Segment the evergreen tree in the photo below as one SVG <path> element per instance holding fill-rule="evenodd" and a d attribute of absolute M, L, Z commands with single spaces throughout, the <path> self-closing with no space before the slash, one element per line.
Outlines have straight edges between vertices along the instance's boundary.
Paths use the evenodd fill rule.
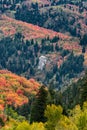
<path fill-rule="evenodd" d="M 18 114 L 23 116 L 26 117 L 27 120 L 30 112 L 30 106 L 29 105 L 31 104 L 27 103 L 29 104 L 25 104 L 18 108 L 17 109 Z"/>
<path fill-rule="evenodd" d="M 82 53 L 85 53 L 86 49 L 85 46 L 83 46 L 82 51 Z"/>
<path fill-rule="evenodd" d="M 82 45 L 86 46 L 87 44 L 87 34 L 84 34 L 83 38 L 80 40 L 80 45 Z"/>
<path fill-rule="evenodd" d="M 59 51 L 59 48 L 58 43 L 56 43 L 55 48 L 56 51 Z"/>
<path fill-rule="evenodd" d="M 4 126 L 5 125 L 4 122 L 0 116 L 0 126 Z"/>
<path fill-rule="evenodd" d="M 52 43 L 58 42 L 59 38 L 59 37 L 56 36 L 52 38 L 54 39 L 51 40 Z"/>
<path fill-rule="evenodd" d="M 84 101 L 87 101 L 87 81 L 83 82 L 83 88 L 81 92 L 82 92 L 81 95 L 81 102 L 80 100 L 81 104 L 81 107 L 83 105 Z M 87 76 L 86 77 L 87 79 Z"/>
<path fill-rule="evenodd" d="M 46 110 L 47 98 L 48 93 L 45 87 L 43 86 L 41 86 L 39 90 L 35 100 L 32 105 L 30 119 L 30 123 L 35 122 L 44 122 L 45 121 L 44 112 L 45 108 Z"/>
<path fill-rule="evenodd" d="M 53 73 L 56 73 L 58 70 L 58 65 L 56 63 L 53 67 Z"/>

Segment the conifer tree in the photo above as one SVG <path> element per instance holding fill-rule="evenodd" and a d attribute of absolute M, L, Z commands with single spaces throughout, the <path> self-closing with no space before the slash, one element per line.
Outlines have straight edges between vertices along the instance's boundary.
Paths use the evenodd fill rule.
<path fill-rule="evenodd" d="M 30 123 L 35 122 L 44 122 L 45 121 L 44 112 L 45 108 L 46 110 L 47 98 L 48 93 L 45 87 L 43 86 L 41 86 L 39 90 L 35 100 L 32 104 L 31 111 L 30 119 Z"/>

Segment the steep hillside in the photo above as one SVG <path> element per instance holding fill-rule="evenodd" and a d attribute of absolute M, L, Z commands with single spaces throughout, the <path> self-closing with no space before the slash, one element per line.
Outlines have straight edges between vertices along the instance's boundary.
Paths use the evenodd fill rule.
<path fill-rule="evenodd" d="M 25 21 L 29 23 L 35 24 L 46 28 L 52 29 L 52 30 L 64 33 L 68 33 L 74 36 L 82 38 L 81 37 L 85 34 L 83 33 L 87 33 L 87 27 L 86 23 L 87 15 L 87 2 L 84 0 L 80 1 L 78 0 L 74 1 L 68 0 L 37 0 L 39 1 L 33 0 L 13 0 L 9 0 L 9 2 L 0 2 L 0 6 L 3 14 L 4 13 L 5 13 L 10 16 L 14 17 L 15 14 L 15 18 L 19 20 Z"/>
<path fill-rule="evenodd" d="M 0 111 L 4 111 L 4 109 L 7 105 L 12 106 L 14 106 L 16 108 L 28 103 L 31 97 L 31 95 L 35 95 L 37 92 L 40 86 L 40 84 L 33 79 L 28 80 L 22 77 L 18 76 L 17 75 L 10 72 L 11 71 L 4 70 L 0 70 Z"/>
<path fill-rule="evenodd" d="M 49 0 L 37 0 L 39 1 L 35 0 L 27 0 L 22 2 L 25 4 L 27 4 L 38 3 L 40 7 L 43 6 L 41 7 L 45 6 L 49 6 L 51 3 L 51 1 Z"/>
<path fill-rule="evenodd" d="M 78 82 L 73 85 L 70 86 L 63 94 L 59 93 L 55 91 L 49 90 L 49 91 L 44 87 L 42 86 L 40 90 L 39 88 L 38 95 L 33 99 L 33 103 L 31 109 L 30 109 L 31 111 L 28 110 L 27 106 L 21 107 L 20 112 L 21 113 L 17 113 L 17 110 L 12 107 L 8 105 L 8 107 L 6 104 L 6 107 L 4 111 L 0 111 L 0 129 L 3 130 L 22 130 L 20 129 L 27 130 L 56 130 L 54 129 L 58 130 L 62 129 L 63 130 L 86 130 L 87 126 L 87 73 L 84 78 L 80 79 Z M 2 75 L 7 73 L 8 75 L 12 73 L 11 72 L 5 71 L 0 71 L 0 75 L 1 73 Z M 45 118 L 43 117 L 42 119 L 42 114 L 45 113 L 46 121 L 44 122 L 41 120 Z M 32 123 L 30 123 L 31 119 L 32 115 L 33 116 Z M 25 114 L 24 116 L 20 116 L 20 114 Z M 58 105 L 61 103 L 62 106 Z M 25 115 L 27 115 L 27 119 L 26 117 Z M 52 99 L 54 101 L 52 102 Z M 4 87 L 5 83 L 3 86 Z M 56 94 L 54 93 L 56 92 Z M 44 105 L 45 103 L 45 107 Z M 38 120 L 39 118 L 39 122 Z M 12 84 L 12 81 L 11 82 Z M 48 100 L 45 100 L 46 99 Z M 77 104 L 78 103 L 80 104 Z M 70 109 L 71 108 L 73 109 Z M 26 111 L 27 110 L 29 111 Z M 41 116 L 38 116 L 39 115 Z"/>
<path fill-rule="evenodd" d="M 28 78 L 32 78 L 32 77 L 47 85 L 52 82 L 57 89 L 59 89 L 62 84 L 63 86 L 69 84 L 69 83 L 71 79 L 76 77 L 80 77 L 80 73 L 84 71 L 84 55 L 81 53 L 82 51 L 80 46 L 77 42 L 77 49 L 73 44 L 74 41 L 70 42 L 68 39 L 64 40 L 56 36 L 51 39 L 49 37 L 41 39 L 31 40 L 25 40 L 23 35 L 21 33 L 17 33 L 12 37 L 5 37 L 0 40 L 0 53 L 1 51 L 0 60 L 0 68 L 3 69 L 7 69 L 17 74 L 24 76 Z M 70 45 L 70 46 L 68 45 L 69 43 Z M 66 46 L 64 45 L 67 44 Z M 66 44 L 65 42 L 66 40 Z"/>
<path fill-rule="evenodd" d="M 59 98 L 61 101 L 61 105 L 62 103 L 63 107 L 65 107 L 65 109 L 69 108 L 73 108 L 76 104 L 80 104 L 82 106 L 84 101 L 87 101 L 87 72 L 84 77 L 81 77 L 78 81 L 77 79 L 76 83 L 74 83 L 67 87 L 67 89 L 61 93 L 59 91 Z M 60 98 L 61 96 L 61 100 Z"/>
<path fill-rule="evenodd" d="M 61 4 L 57 3 L 53 6 L 51 5 L 44 7 L 39 8 L 37 3 L 32 3 L 30 8 L 27 3 L 27 5 L 25 5 L 25 0 L 24 3 L 20 4 L 21 6 L 17 7 L 15 11 L 15 15 L 16 19 L 19 19 L 19 21 L 6 16 L 7 15 L 0 15 L 0 38 L 1 36 L 0 45 L 1 55 L 0 68 L 2 69 L 6 69 L 11 70 L 11 71 L 20 75 L 25 76 L 28 78 L 32 77 L 46 84 L 46 85 L 53 82 L 54 86 L 59 89 L 62 84 L 66 86 L 71 80 L 69 79 L 80 77 L 80 75 L 84 70 L 87 66 L 87 51 L 86 46 L 81 45 L 80 42 L 81 39 L 86 32 L 86 10 L 83 10 L 81 14 L 80 9 L 79 11 L 80 7 L 79 8 L 80 3 L 74 5 L 69 3 Z M 60 32 L 56 32 L 51 30 L 61 31 Z M 44 28 L 49 28 L 53 30 L 46 29 Z M 11 8 L 9 12 L 12 12 Z M 36 25 L 44 26 L 40 27 Z M 39 65 L 43 64 L 43 66 Z M 29 24 L 32 23 L 34 24 Z M 59 33 L 62 32 L 64 33 Z M 3 57 L 4 54 L 4 59 Z"/>
<path fill-rule="evenodd" d="M 67 33 L 67 32 L 72 35 L 75 36 L 79 37 L 81 38 L 85 32 L 86 34 L 87 32 L 87 27 L 86 23 L 87 15 L 86 16 L 87 12 L 85 5 L 84 7 L 85 3 L 82 3 L 80 4 L 75 5 L 71 4 L 64 4 L 52 6 L 44 7 L 45 8 L 40 8 L 35 5 L 35 7 L 27 8 L 29 7 L 25 5 L 25 6 L 24 8 L 24 4 L 21 8 L 19 7 L 16 11 L 15 15 L 16 19 L 18 19 L 24 21 L 41 26 L 47 28 L 51 29 L 58 32 Z M 25 8 L 25 10 L 23 9 Z"/>
<path fill-rule="evenodd" d="M 0 35 L 3 36 L 3 35 L 6 36 L 11 36 L 18 32 L 22 33 L 25 37 L 25 39 L 31 39 L 44 38 L 49 36 L 49 37 L 53 38 L 55 36 L 59 36 L 61 38 L 66 39 L 70 38 L 68 36 L 61 33 L 57 33 L 57 32 L 42 28 L 41 27 L 26 23 L 27 22 L 18 21 L 14 19 L 8 17 L 4 15 L 1 15 L 0 18 Z"/>
<path fill-rule="evenodd" d="M 44 38 L 48 38 L 49 37 L 51 39 L 55 37 L 55 36 L 58 37 L 59 37 L 59 42 L 60 40 L 59 45 L 62 46 L 66 51 L 66 49 L 68 50 L 72 50 L 78 53 L 81 53 L 82 49 L 83 48 L 79 45 L 79 41 L 80 42 L 78 38 L 67 35 L 69 34 L 65 34 L 58 32 L 57 32 L 47 29 L 31 24 L 24 22 L 20 21 L 10 18 L 5 15 L 1 15 L 0 18 L 0 38 L 6 37 L 8 36 L 12 37 L 17 33 L 21 33 L 24 37 L 26 41 L 26 39 L 29 40 L 33 39 L 40 40 Z"/>
<path fill-rule="evenodd" d="M 0 129 L 3 130 L 67 130 L 87 130 L 87 75 L 86 71 L 87 67 L 87 0 L 0 0 Z"/>
<path fill-rule="evenodd" d="M 20 75 L 24 76 L 28 78 L 32 78 L 32 77 L 47 85 L 52 82 L 53 82 L 54 86 L 58 89 L 62 86 L 67 85 L 70 81 L 70 79 L 80 76 L 81 75 L 77 75 L 84 70 L 84 63 L 86 64 L 87 59 L 83 57 L 85 56 L 86 58 L 86 51 L 85 49 L 85 53 L 82 54 L 82 48 L 79 43 L 80 42 L 78 38 L 67 35 L 53 31 L 34 25 L 24 22 L 20 21 L 10 18 L 5 15 L 1 15 L 0 24 L 1 35 L 0 46 L 0 52 L 2 52 L 0 56 L 1 60 L 0 61 L 0 68 L 3 69 L 7 69 L 19 75 Z M 46 63 L 45 63 L 43 59 L 44 59 L 45 57 Z M 41 65 L 42 63 L 43 65 L 41 69 Z M 75 68 L 79 67 L 78 68 L 78 69 Z M 69 70 L 72 69 L 72 71 Z M 71 52 L 73 51 L 74 53 Z M 74 60 L 75 62 L 72 61 Z M 41 62 L 40 61 L 41 58 Z"/>

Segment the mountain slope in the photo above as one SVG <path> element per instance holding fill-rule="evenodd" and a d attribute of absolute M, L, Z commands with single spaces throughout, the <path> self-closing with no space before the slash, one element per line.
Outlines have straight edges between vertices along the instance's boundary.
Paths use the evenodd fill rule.
<path fill-rule="evenodd" d="M 18 32 L 20 32 L 24 35 L 26 39 L 32 39 L 43 38 L 48 37 L 48 36 L 52 38 L 52 37 L 57 36 L 61 37 L 59 38 L 67 39 L 70 37 L 61 33 L 57 33 L 57 32 L 46 29 L 38 26 L 27 23 L 26 22 L 18 21 L 14 19 L 8 17 L 4 15 L 3 14 L 0 18 L 0 33 L 3 37 L 3 35 L 5 36 L 9 36 L 9 35 L 11 36 Z"/>
<path fill-rule="evenodd" d="M 34 24 L 51 29 L 55 31 L 61 32 L 64 33 L 68 32 L 69 33 L 74 36 L 80 37 L 81 38 L 85 32 L 86 34 L 87 32 L 87 22 L 86 24 L 87 18 L 87 5 L 86 1 L 79 1 L 77 0 L 75 4 L 75 1 L 61 0 L 51 1 L 52 2 L 49 6 L 43 7 L 43 5 L 40 9 L 37 4 L 34 3 L 30 6 L 27 5 L 29 4 L 21 4 L 15 11 L 15 18 L 19 20 L 26 21 L 26 22 Z M 26 3 L 26 2 L 27 1 L 23 2 Z"/>
<path fill-rule="evenodd" d="M 18 76 L 17 75 L 10 72 L 11 71 L 4 70 L 0 70 L 0 112 L 1 110 L 3 111 L 7 104 L 8 105 L 16 107 L 19 107 L 23 105 L 28 103 L 30 99 L 31 94 L 32 95 L 35 95 L 37 92 L 40 86 L 40 84 L 33 79 L 28 80 L 22 77 Z"/>
<path fill-rule="evenodd" d="M 68 50 L 72 50 L 76 52 L 76 53 L 80 53 L 81 55 L 82 48 L 79 44 L 79 39 L 75 37 L 69 36 L 69 35 L 58 32 L 53 31 L 48 29 L 43 28 L 36 25 L 31 24 L 24 22 L 16 20 L 6 16 L 7 15 L 1 15 L 0 18 L 0 36 L 1 38 L 9 36 L 13 37 L 17 32 L 21 33 L 25 38 L 26 39 L 30 40 L 31 39 L 37 39 L 37 40 L 49 37 L 52 39 L 53 38 L 56 36 L 60 38 L 59 41 L 60 39 L 59 45 L 65 49 L 65 50 L 67 49 Z"/>
<path fill-rule="evenodd" d="M 84 60 L 84 54 L 82 54 L 82 48 L 79 44 L 79 39 L 74 37 L 69 36 L 64 34 L 53 31 L 24 22 L 13 19 L 8 17 L 4 15 L 1 16 L 0 29 L 2 34 L 0 42 L 0 53 L 1 51 L 0 59 L 1 57 L 0 64 L 0 68 L 3 69 L 7 69 L 17 74 L 24 76 L 28 78 L 32 78 L 32 77 L 47 85 L 51 82 L 58 88 L 63 84 L 64 85 L 69 83 L 70 79 L 74 77 L 74 78 L 78 76 L 78 74 L 84 70 L 84 64 L 83 66 Z M 42 69 L 39 69 L 43 63 L 43 56 L 45 56 L 46 62 L 43 66 Z M 40 60 L 41 58 L 41 62 L 40 64 Z M 73 59 L 75 59 L 74 61 L 73 63 Z M 79 67 L 78 68 L 78 69 L 75 68 Z M 71 52 L 73 51 L 74 53 Z M 69 70 L 71 69 L 72 71 Z"/>

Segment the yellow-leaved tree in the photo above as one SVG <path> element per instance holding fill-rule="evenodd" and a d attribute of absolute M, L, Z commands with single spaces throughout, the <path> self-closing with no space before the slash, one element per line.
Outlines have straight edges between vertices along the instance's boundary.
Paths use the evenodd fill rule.
<path fill-rule="evenodd" d="M 83 104 L 83 108 L 81 109 L 80 105 L 77 105 L 70 113 L 70 120 L 72 120 L 75 125 L 76 123 L 76 125 L 78 128 L 78 130 L 87 130 L 87 102 L 84 102 Z"/>
<path fill-rule="evenodd" d="M 15 130 L 31 130 L 30 124 L 28 122 L 24 121 L 25 122 L 19 123 L 19 124 Z"/>
<path fill-rule="evenodd" d="M 55 130 L 78 130 L 77 126 L 67 117 L 66 116 L 62 116 L 62 118 L 60 120 L 57 124 L 55 128 Z"/>
<path fill-rule="evenodd" d="M 25 121 L 21 123 L 17 126 L 16 130 L 46 130 L 43 123 L 37 123 L 29 124 L 29 123 Z"/>
<path fill-rule="evenodd" d="M 63 110 L 61 106 L 57 106 L 53 104 L 51 105 L 47 105 L 47 107 L 45 111 L 45 117 L 47 117 L 47 122 L 45 124 L 45 128 L 46 126 L 47 130 L 55 130 L 55 127 L 58 122 L 61 118 L 62 116 L 62 112 Z"/>

